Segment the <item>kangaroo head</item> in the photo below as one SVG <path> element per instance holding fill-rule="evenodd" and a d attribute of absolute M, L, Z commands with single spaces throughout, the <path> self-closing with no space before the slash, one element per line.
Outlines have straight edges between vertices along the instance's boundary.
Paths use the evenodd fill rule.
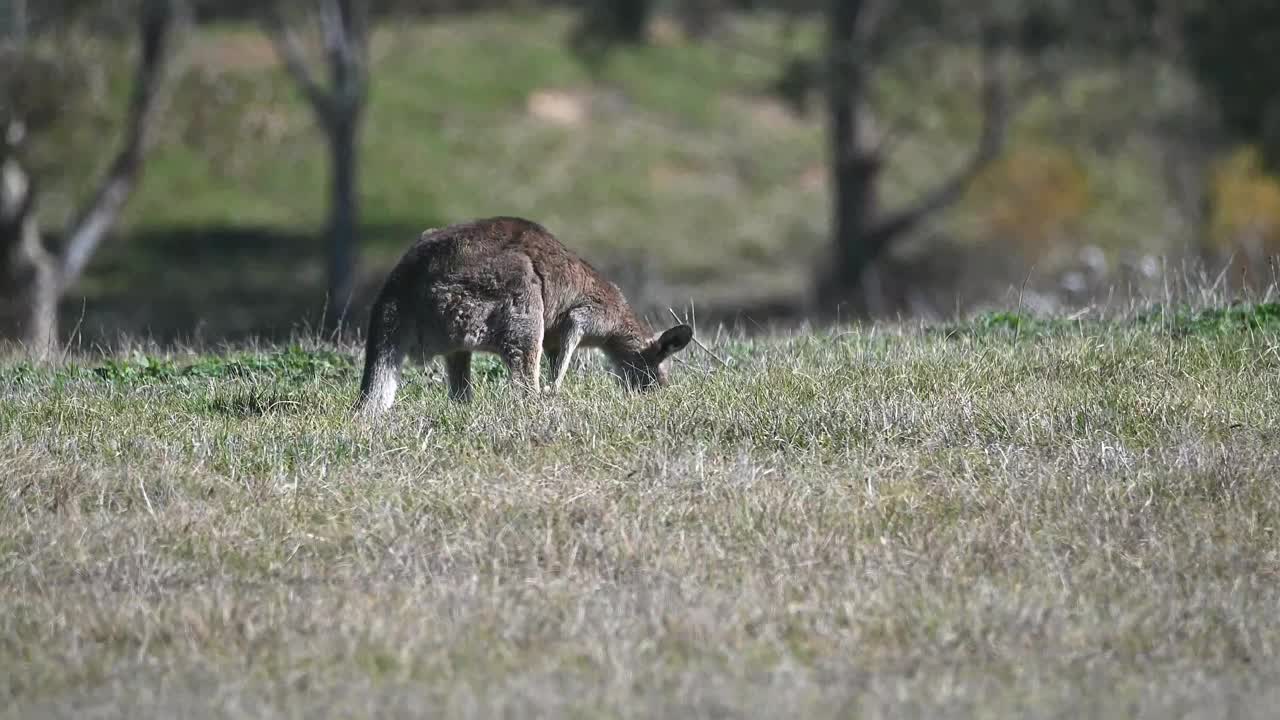
<path fill-rule="evenodd" d="M 654 337 L 639 350 L 618 354 L 614 359 L 623 380 L 631 390 L 647 391 L 667 384 L 669 374 L 668 361 L 671 356 L 685 348 L 693 339 L 693 329 L 688 325 L 682 324 L 671 328 Z"/>

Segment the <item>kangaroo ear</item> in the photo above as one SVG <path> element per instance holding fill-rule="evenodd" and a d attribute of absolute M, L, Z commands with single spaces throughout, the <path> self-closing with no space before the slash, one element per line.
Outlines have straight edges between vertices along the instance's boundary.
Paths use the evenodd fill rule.
<path fill-rule="evenodd" d="M 693 340 L 693 328 L 685 323 L 671 328 L 662 333 L 655 343 L 658 359 L 662 360 L 682 350 Z"/>

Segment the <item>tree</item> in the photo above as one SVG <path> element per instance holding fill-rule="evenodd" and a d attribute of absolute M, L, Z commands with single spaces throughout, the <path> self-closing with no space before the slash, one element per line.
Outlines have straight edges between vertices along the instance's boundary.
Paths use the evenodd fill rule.
<path fill-rule="evenodd" d="M 58 247 L 50 243 L 41 230 L 36 212 L 39 196 L 39 180 L 28 168 L 23 156 L 31 130 L 40 128 L 61 108 L 63 100 L 56 91 L 57 61 L 41 58 L 16 44 L 6 48 L 3 66 L 3 105 L 0 110 L 0 259 L 0 337 L 22 342 L 33 356 L 45 359 L 58 345 L 57 308 L 60 299 L 79 278 L 98 247 L 115 224 L 141 176 L 150 137 L 163 114 L 162 89 L 174 48 L 177 25 L 186 23 L 187 7 L 178 0 L 142 0 L 137 12 L 138 54 L 120 147 L 86 204 L 76 212 Z"/>
<path fill-rule="evenodd" d="M 358 130 L 367 95 L 368 6 L 364 0 L 316 0 L 329 79 L 328 88 L 318 82 L 307 64 L 302 44 L 275 3 L 268 7 L 265 24 L 280 58 L 303 92 L 327 137 L 330 157 L 329 216 L 327 225 L 329 302 L 339 308 L 337 313 L 328 315 L 326 322 L 335 327 L 339 326 L 351 299 L 358 241 Z"/>
<path fill-rule="evenodd" d="M 581 17 L 570 38 L 571 44 L 579 53 L 589 57 L 597 57 L 615 44 L 642 44 L 645 40 L 648 27 L 654 7 L 652 0 L 588 0 L 583 9 Z"/>
<path fill-rule="evenodd" d="M 637 46 L 647 43 L 650 24 L 662 4 L 651 0 L 585 0 L 580 17 L 570 36 L 570 47 L 589 63 L 598 63 L 616 46 Z M 722 15 L 734 4 L 743 9 L 750 4 L 749 0 L 678 0 L 667 4 L 667 10 L 691 38 L 702 39 L 711 34 Z"/>
<path fill-rule="evenodd" d="M 834 258 L 829 274 L 819 279 L 819 293 L 826 301 L 839 302 L 859 287 L 867 269 L 897 241 L 960 199 L 970 182 L 1001 152 L 1006 140 L 1010 113 L 1007 82 L 1000 57 L 1003 39 L 993 26 L 982 27 L 980 34 L 983 54 L 982 129 L 968 160 L 907 206 L 888 213 L 881 208 L 879 190 L 885 159 L 872 130 L 875 120 L 869 88 L 876 64 L 884 58 L 888 47 L 886 35 L 899 36 L 886 30 L 896 23 L 901 27 L 923 19 L 894 16 L 897 6 L 886 0 L 829 0 L 827 11 L 828 36 L 825 78 L 833 210 L 831 230 Z"/>
<path fill-rule="evenodd" d="M 1238 137 L 1257 143 L 1269 170 L 1280 173 L 1280 93 L 1269 70 L 1275 65 L 1276 48 L 1280 46 L 1280 4 L 1270 0 L 1245 0 L 1241 2 L 1199 4 L 1187 14 L 1184 26 L 1185 40 L 1192 72 L 1217 101 L 1227 127 Z"/>

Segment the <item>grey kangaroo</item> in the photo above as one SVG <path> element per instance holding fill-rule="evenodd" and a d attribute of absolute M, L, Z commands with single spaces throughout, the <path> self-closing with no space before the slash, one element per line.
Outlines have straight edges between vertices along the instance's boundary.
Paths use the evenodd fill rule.
<path fill-rule="evenodd" d="M 513 382 L 532 393 L 540 392 L 540 358 L 545 349 L 553 369 L 549 389 L 558 391 L 577 347 L 595 347 L 604 350 L 628 388 L 645 391 L 668 383 L 668 359 L 691 343 L 694 330 L 683 323 L 658 334 L 636 316 L 620 290 L 537 223 L 515 217 L 494 217 L 426 231 L 392 269 L 371 310 L 357 410 L 368 413 L 388 409 L 394 401 L 406 352 L 417 351 L 425 361 L 444 355 L 450 399 L 462 402 L 471 400 L 470 355 L 477 350 L 498 354 L 509 369 Z"/>

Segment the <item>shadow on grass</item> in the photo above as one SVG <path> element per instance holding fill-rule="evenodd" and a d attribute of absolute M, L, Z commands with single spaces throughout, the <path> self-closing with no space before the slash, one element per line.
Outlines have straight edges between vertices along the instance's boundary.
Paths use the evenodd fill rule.
<path fill-rule="evenodd" d="M 276 341 L 323 328 L 325 314 L 341 311 L 326 303 L 325 242 L 320 233 L 287 231 L 276 228 L 223 226 L 150 229 L 115 239 L 105 247 L 82 282 L 62 304 L 62 330 L 79 345 L 112 344 L 123 338 L 143 338 L 165 343 L 211 344 L 257 339 Z M 355 297 L 346 312 L 344 325 L 363 327 L 368 306 L 394 260 L 432 223 L 418 225 L 390 224 L 363 227 Z"/>
<path fill-rule="evenodd" d="M 319 233 L 250 226 L 181 227 L 149 229 L 109 242 L 94 261 L 89 274 L 62 305 L 62 332 L 79 350 L 117 346 L 125 339 L 204 347 L 258 340 L 269 343 L 309 336 L 324 336 L 325 315 L 341 314 L 344 336 L 363 335 L 368 309 L 389 269 L 425 228 L 447 224 L 429 219 L 425 222 L 367 225 L 362 228 L 354 298 L 345 310 L 326 303 L 325 240 Z M 877 317 L 913 316 L 921 306 L 935 310 L 952 304 L 957 296 L 978 295 L 971 288 L 991 286 L 991 261 L 976 262 L 974 257 L 937 252 L 922 261 L 889 263 L 879 271 L 881 292 L 874 307 L 858 297 L 831 307 L 820 306 L 802 293 L 767 295 L 745 286 L 739 296 L 718 304 L 697 303 L 697 322 L 703 329 L 723 328 L 751 335 L 807 325 L 820 327 Z M 661 324 L 669 320 L 665 308 L 682 304 L 677 297 L 632 297 L 635 307 Z"/>
<path fill-rule="evenodd" d="M 149 228 L 108 242 L 79 286 L 63 301 L 61 331 L 79 348 L 113 347 L 125 339 L 207 346 L 248 341 L 279 342 L 302 335 L 321 334 L 326 313 L 340 312 L 326 303 L 325 242 L 321 234 L 251 226 Z M 446 223 L 429 221 L 419 224 L 382 224 L 363 227 L 355 295 L 343 318 L 344 334 L 363 333 L 368 310 L 388 270 L 424 229 Z M 777 297 L 716 307 L 699 308 L 698 324 L 710 327 L 722 324 L 749 333 L 782 326 L 792 326 L 807 319 L 808 310 L 801 298 Z"/>

